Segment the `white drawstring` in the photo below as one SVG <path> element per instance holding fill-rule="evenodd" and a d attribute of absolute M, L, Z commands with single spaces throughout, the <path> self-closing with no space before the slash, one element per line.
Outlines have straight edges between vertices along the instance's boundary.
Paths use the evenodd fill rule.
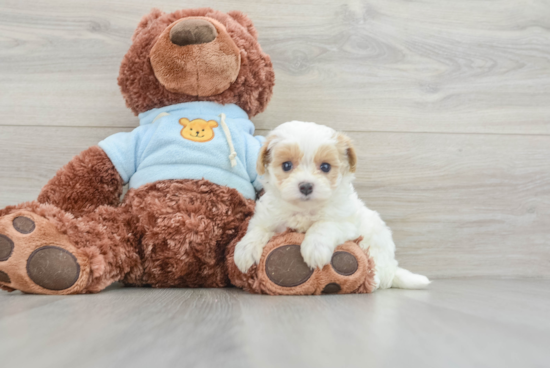
<path fill-rule="evenodd" d="M 162 117 L 170 115 L 170 114 L 166 112 L 162 112 L 158 114 L 152 122 L 153 123 L 157 120 L 161 118 Z"/>
<path fill-rule="evenodd" d="M 234 148 L 230 131 L 225 121 L 225 117 L 226 117 L 224 113 L 222 113 L 218 116 L 220 116 L 220 123 L 224 132 L 229 146 L 230 152 L 229 158 L 231 163 L 231 167 L 235 167 L 237 165 L 237 161 L 236 160 L 237 154 Z"/>
<path fill-rule="evenodd" d="M 235 167 L 237 165 L 237 161 L 236 160 L 237 154 L 234 148 L 230 131 L 225 121 L 225 117 L 226 117 L 224 113 L 219 114 L 220 119 L 220 123 L 224 132 L 227 141 L 229 146 L 230 152 L 229 158 L 231 163 L 231 167 Z M 153 123 L 162 117 L 170 115 L 170 114 L 166 112 L 161 112 L 163 113 L 158 114 L 152 122 Z"/>

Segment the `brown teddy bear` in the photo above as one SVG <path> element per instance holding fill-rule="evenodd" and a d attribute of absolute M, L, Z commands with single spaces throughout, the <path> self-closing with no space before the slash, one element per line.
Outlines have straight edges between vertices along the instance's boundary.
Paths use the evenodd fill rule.
<path fill-rule="evenodd" d="M 269 102 L 274 84 L 274 73 L 270 58 L 261 49 L 254 26 L 248 17 L 237 11 L 224 13 L 207 8 L 177 11 L 167 14 L 155 9 L 141 20 L 132 38 L 133 42 L 122 62 L 118 81 L 127 105 L 140 119 L 140 126 L 131 132 L 115 134 L 78 155 L 57 173 L 42 190 L 37 200 L 0 210 L 0 287 L 5 290 L 17 290 L 40 294 L 69 294 L 98 292 L 114 282 L 121 281 L 127 285 L 162 287 L 225 287 L 231 283 L 252 292 L 275 294 L 318 294 L 322 292 L 368 292 L 372 277 L 372 261 L 353 243 L 345 243 L 334 255 L 332 264 L 321 270 L 304 269 L 299 252 L 300 234 L 288 233 L 278 235 L 266 249 L 261 264 L 244 275 L 235 268 L 232 256 L 236 242 L 243 236 L 253 211 L 256 194 L 262 189 L 255 167 L 263 138 L 253 136 L 254 126 L 249 118 L 263 111 Z M 127 183 L 130 189 L 121 203 L 122 187 Z"/>
<path fill-rule="evenodd" d="M 254 127 L 249 118 L 263 111 L 269 102 L 274 84 L 274 72 L 269 56 L 262 51 L 257 39 L 257 33 L 250 19 L 239 11 L 224 13 L 207 8 L 180 10 L 167 14 L 155 9 L 141 20 L 132 38 L 132 45 L 122 61 L 118 81 L 127 105 L 140 119 L 140 126 L 130 133 L 119 133 L 82 152 L 58 172 L 42 190 L 37 200 L 0 210 L 0 286 L 7 290 L 16 289 L 31 293 L 48 294 L 96 293 L 117 280 L 132 285 L 150 285 L 156 287 L 223 287 L 229 284 L 225 253 L 227 246 L 243 229 L 242 224 L 253 212 L 256 191 L 261 189 L 255 170 L 256 160 L 262 141 L 253 137 Z M 129 183 L 130 189 L 121 204 L 120 198 L 124 183 Z M 191 125 L 183 125 L 187 118 Z"/>

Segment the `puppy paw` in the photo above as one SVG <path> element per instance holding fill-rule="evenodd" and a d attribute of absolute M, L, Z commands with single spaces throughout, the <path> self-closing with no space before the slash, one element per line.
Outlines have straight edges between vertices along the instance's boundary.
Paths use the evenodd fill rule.
<path fill-rule="evenodd" d="M 234 261 L 240 271 L 246 273 L 252 265 L 259 263 L 263 252 L 263 249 L 271 237 L 269 234 L 259 234 L 249 233 L 238 243 L 237 243 L 234 254 Z"/>
<path fill-rule="evenodd" d="M 237 251 L 237 249 L 235 250 L 234 259 L 235 263 L 237 267 L 242 273 L 246 273 L 250 267 L 254 264 L 254 260 L 250 253 L 240 250 L 242 251 Z"/>
<path fill-rule="evenodd" d="M 310 235 L 305 237 L 305 238 L 301 245 L 301 253 L 304 260 L 309 267 L 313 269 L 316 268 L 322 269 L 326 265 L 330 263 L 335 247 L 330 244 L 328 244 L 326 240 L 319 236 Z"/>
<path fill-rule="evenodd" d="M 238 268 L 241 272 L 246 273 L 251 266 L 258 261 L 256 260 L 257 256 L 255 257 L 254 253 L 256 253 L 254 247 L 251 247 L 249 243 L 241 241 L 236 246 L 234 256 L 234 261 Z M 261 250 L 260 253 L 261 256 Z"/>
<path fill-rule="evenodd" d="M 374 290 L 376 290 L 380 288 L 380 282 L 381 282 L 379 277 L 378 274 L 375 274 L 373 280 L 374 286 Z"/>

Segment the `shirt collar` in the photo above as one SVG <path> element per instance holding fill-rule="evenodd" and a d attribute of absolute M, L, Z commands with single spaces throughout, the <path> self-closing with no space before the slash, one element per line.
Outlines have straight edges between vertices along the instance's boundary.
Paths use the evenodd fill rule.
<path fill-rule="evenodd" d="M 228 104 L 224 105 L 213 102 L 203 101 L 197 101 L 193 102 L 189 102 L 171 105 L 160 108 L 155 108 L 139 114 L 140 125 L 144 125 L 152 123 L 156 116 L 162 113 L 174 113 L 176 112 L 185 114 L 186 111 L 195 114 L 203 114 L 218 115 L 222 113 L 231 119 L 249 119 L 247 113 L 241 108 L 235 104 Z"/>

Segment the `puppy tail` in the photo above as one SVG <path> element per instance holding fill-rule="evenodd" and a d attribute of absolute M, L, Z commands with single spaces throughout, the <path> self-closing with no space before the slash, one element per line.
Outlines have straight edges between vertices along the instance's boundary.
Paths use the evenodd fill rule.
<path fill-rule="evenodd" d="M 423 289 L 427 287 L 431 282 L 427 277 L 419 274 L 415 274 L 405 269 L 398 267 L 394 276 L 392 283 L 392 288 L 411 289 Z"/>

